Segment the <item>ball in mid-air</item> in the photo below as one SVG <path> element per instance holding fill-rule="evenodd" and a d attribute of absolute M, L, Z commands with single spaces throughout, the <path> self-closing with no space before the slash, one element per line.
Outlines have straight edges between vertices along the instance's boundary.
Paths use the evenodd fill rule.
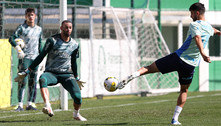
<path fill-rule="evenodd" d="M 104 86 L 107 91 L 112 92 L 116 90 L 117 88 L 117 86 L 119 82 L 117 78 L 113 77 L 107 77 L 104 82 Z"/>

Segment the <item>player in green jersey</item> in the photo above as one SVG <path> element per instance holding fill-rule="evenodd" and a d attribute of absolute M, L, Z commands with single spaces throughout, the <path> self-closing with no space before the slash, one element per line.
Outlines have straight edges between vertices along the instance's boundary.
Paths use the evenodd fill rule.
<path fill-rule="evenodd" d="M 28 68 L 28 67 L 33 61 L 37 56 L 40 53 L 41 45 L 42 28 L 36 25 L 35 22 L 35 16 L 36 18 L 35 10 L 32 8 L 27 8 L 25 12 L 25 22 L 21 25 L 19 25 L 14 33 L 9 39 L 10 44 L 16 49 L 18 55 L 19 61 L 18 68 L 19 72 L 23 71 Z M 24 80 L 18 83 L 18 106 L 15 111 L 23 111 L 23 103 L 25 88 L 25 87 L 28 82 L 28 104 L 26 108 L 26 110 L 37 110 L 35 104 L 34 104 L 36 97 L 36 93 L 37 75 L 37 71 L 38 67 L 36 67 Z M 23 49 L 14 41 L 18 38 L 20 38 L 24 41 L 25 45 Z"/>
<path fill-rule="evenodd" d="M 46 40 L 46 43 L 42 51 L 28 68 L 24 72 L 20 73 L 19 73 L 17 78 L 15 78 L 15 81 L 19 81 L 24 79 L 23 78 L 33 70 L 43 59 L 48 54 L 47 58 L 45 72 L 41 75 L 39 80 L 41 93 L 42 96 L 45 104 L 45 107 L 42 109 L 43 113 L 48 114 L 51 118 L 54 114 L 49 101 L 49 92 L 47 86 L 56 85 L 57 83 L 61 83 L 64 88 L 69 92 L 74 102 L 73 104 L 74 108 L 73 116 L 75 120 L 83 121 L 87 121 L 87 119 L 86 119 L 80 115 L 79 111 L 81 106 L 82 101 L 80 89 L 83 86 L 81 85 L 85 82 L 80 81 L 80 80 L 77 73 L 77 62 L 79 45 L 78 44 L 75 40 L 70 37 L 72 30 L 72 24 L 70 21 L 67 20 L 63 21 L 60 28 L 61 32 L 62 33 L 54 35 Z"/>

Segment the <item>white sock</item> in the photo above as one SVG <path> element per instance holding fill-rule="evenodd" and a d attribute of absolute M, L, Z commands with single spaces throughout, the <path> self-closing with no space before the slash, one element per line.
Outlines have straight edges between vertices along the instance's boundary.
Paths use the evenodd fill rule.
<path fill-rule="evenodd" d="M 140 76 L 140 72 L 138 71 L 137 71 L 133 73 L 132 76 L 133 77 L 135 78 Z"/>
<path fill-rule="evenodd" d="M 80 110 L 76 110 L 74 109 L 73 115 L 74 117 L 78 117 L 79 113 Z"/>
<path fill-rule="evenodd" d="M 23 108 L 23 103 L 21 102 L 19 102 L 18 105 L 19 106 L 22 108 Z"/>
<path fill-rule="evenodd" d="M 51 107 L 51 104 L 48 102 L 46 102 L 45 105 L 47 107 Z"/>
<path fill-rule="evenodd" d="M 29 101 L 28 104 L 28 106 L 32 105 L 32 102 Z"/>
<path fill-rule="evenodd" d="M 175 111 L 173 117 L 174 120 L 178 121 L 179 114 L 181 113 L 182 109 L 182 107 L 178 106 L 176 106 Z"/>

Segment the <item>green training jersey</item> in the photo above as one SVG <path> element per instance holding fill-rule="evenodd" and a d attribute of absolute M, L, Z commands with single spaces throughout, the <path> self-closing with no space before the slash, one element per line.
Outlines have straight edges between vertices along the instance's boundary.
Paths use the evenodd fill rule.
<path fill-rule="evenodd" d="M 12 36 L 10 37 L 9 41 L 11 44 L 11 45 L 15 47 L 17 45 L 15 41 L 13 41 L 17 38 L 20 38 L 24 40 L 25 44 L 25 47 L 22 49 L 25 54 L 25 58 L 31 59 L 35 59 L 39 54 L 41 47 L 42 28 L 36 25 L 33 27 L 28 26 L 25 22 L 24 24 L 18 26 L 16 30 Z"/>
<path fill-rule="evenodd" d="M 46 40 L 46 43 L 41 53 L 40 54 L 33 62 L 30 66 L 29 68 L 32 70 L 42 61 L 44 57 L 48 54 L 47 58 L 45 71 L 54 73 L 59 74 L 73 73 L 76 78 L 77 76 L 77 68 L 76 57 L 77 59 L 79 54 L 78 50 L 79 46 L 77 42 L 73 39 L 72 38 L 67 42 L 63 41 L 61 37 L 61 34 L 57 34 L 51 37 Z"/>
<path fill-rule="evenodd" d="M 65 42 L 61 39 L 61 35 L 59 34 L 56 35 L 51 38 L 47 40 L 50 41 L 54 44 L 54 45 L 50 52 L 48 54 L 46 65 L 46 70 L 44 71 L 48 71 L 58 73 L 72 73 L 71 64 L 71 56 L 74 51 L 74 50 L 78 49 L 78 44 L 75 40 L 71 38 L 69 42 Z"/>

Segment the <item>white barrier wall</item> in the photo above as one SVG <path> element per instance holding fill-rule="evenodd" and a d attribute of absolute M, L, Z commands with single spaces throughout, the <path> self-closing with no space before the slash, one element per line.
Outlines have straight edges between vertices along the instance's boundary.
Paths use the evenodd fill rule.
<path fill-rule="evenodd" d="M 116 77 L 121 80 L 121 79 L 126 77 L 137 70 L 138 68 L 136 64 L 135 58 L 132 58 L 136 55 L 131 54 L 131 50 L 129 49 L 128 44 L 125 40 L 120 42 L 116 40 L 94 40 L 93 43 L 90 43 L 90 40 L 82 40 L 84 39 L 80 40 L 81 52 L 81 65 L 80 72 L 81 78 L 87 82 L 82 90 L 82 97 L 93 97 L 97 95 L 115 95 L 126 94 L 137 93 L 138 91 L 136 80 L 134 80 L 127 85 L 123 90 L 118 90 L 114 92 L 110 92 L 106 91 L 103 85 L 105 78 L 110 77 L 108 76 Z M 132 42 L 134 46 L 132 50 L 135 50 L 136 46 L 134 42 Z"/>

